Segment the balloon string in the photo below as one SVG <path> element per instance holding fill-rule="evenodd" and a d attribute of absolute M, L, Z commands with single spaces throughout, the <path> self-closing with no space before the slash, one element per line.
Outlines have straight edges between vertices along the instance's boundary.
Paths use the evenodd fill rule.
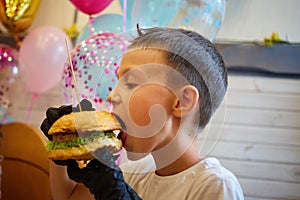
<path fill-rule="evenodd" d="M 93 18 L 90 14 L 89 19 L 89 25 L 90 37 L 93 36 Z"/>
<path fill-rule="evenodd" d="M 75 75 L 73 66 L 71 57 L 68 44 L 67 38 L 65 38 L 66 47 L 68 55 L 69 62 L 71 67 L 73 80 L 74 82 L 74 86 L 76 94 L 77 99 L 80 112 L 82 111 L 81 104 L 80 105 L 80 100 L 77 88 L 77 84 Z"/>
<path fill-rule="evenodd" d="M 25 123 L 28 123 L 31 116 L 31 115 L 33 108 L 33 107 L 35 103 L 38 98 L 38 94 L 37 93 L 33 93 L 32 99 L 28 110 L 27 113 L 25 120 Z"/>
<path fill-rule="evenodd" d="M 123 32 L 127 31 L 126 30 L 127 18 L 127 0 L 123 0 Z"/>
<path fill-rule="evenodd" d="M 77 24 L 78 15 L 78 11 L 76 8 L 74 12 L 73 24 Z"/>
<path fill-rule="evenodd" d="M 19 52 L 20 48 L 22 42 L 19 34 L 14 34 L 13 36 L 16 43 L 16 48 Z"/>

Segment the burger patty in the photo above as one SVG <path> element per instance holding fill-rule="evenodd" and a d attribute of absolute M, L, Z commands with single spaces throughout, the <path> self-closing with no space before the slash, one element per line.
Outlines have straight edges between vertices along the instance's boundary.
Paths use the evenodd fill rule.
<path fill-rule="evenodd" d="M 48 141 L 46 145 L 46 149 L 49 151 L 56 149 L 64 149 L 72 147 L 76 147 L 87 144 L 88 143 L 96 139 L 107 137 L 105 138 L 115 138 L 115 134 L 111 131 L 105 132 L 99 132 L 95 131 L 93 132 L 86 132 L 84 135 L 84 137 L 79 137 L 77 133 L 62 133 L 53 135 L 53 141 Z"/>
<path fill-rule="evenodd" d="M 77 133 L 61 133 L 53 135 L 53 141 L 62 142 L 66 142 L 70 141 L 75 140 L 79 137 Z"/>

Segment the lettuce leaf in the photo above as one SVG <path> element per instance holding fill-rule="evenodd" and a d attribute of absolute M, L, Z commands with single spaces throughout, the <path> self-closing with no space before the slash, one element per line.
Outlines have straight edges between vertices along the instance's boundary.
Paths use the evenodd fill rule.
<path fill-rule="evenodd" d="M 107 133 L 99 132 L 94 132 L 87 137 L 79 137 L 71 141 L 62 142 L 54 141 L 47 141 L 46 146 L 46 150 L 49 151 L 56 149 L 65 149 L 73 147 L 78 147 L 83 145 L 96 139 L 103 137 L 111 138 L 115 137 L 115 134 L 111 132 L 105 132 Z"/>

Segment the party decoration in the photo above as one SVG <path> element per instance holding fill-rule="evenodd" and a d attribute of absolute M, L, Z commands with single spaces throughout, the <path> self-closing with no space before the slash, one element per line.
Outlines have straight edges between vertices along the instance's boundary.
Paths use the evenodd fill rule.
<path fill-rule="evenodd" d="M 68 36 L 70 39 L 76 39 L 78 37 L 79 33 L 77 29 L 77 25 L 75 23 L 73 24 L 72 24 L 70 28 L 68 28 L 64 27 L 63 30 Z"/>
<path fill-rule="evenodd" d="M 10 123 L 14 121 L 13 117 L 9 116 L 8 111 L 8 109 L 3 107 L 0 107 L 0 125 L 3 124 L 5 124 Z M 0 136 L 1 138 L 1 133 Z M 1 158 L 1 154 L 0 156 Z"/>
<path fill-rule="evenodd" d="M 3 107 L 0 107 L 0 124 L 2 124 L 2 123 L 7 117 L 7 109 Z"/>
<path fill-rule="evenodd" d="M 128 40 L 121 36 L 114 33 L 101 33 L 88 38 L 75 47 L 71 55 L 72 63 L 74 70 L 78 94 L 81 99 L 85 98 L 93 102 L 94 106 L 97 110 L 109 110 L 109 104 L 105 99 L 117 82 L 116 72 L 119 66 L 120 59 L 129 44 Z M 69 62 L 66 62 L 62 78 L 62 92 L 65 104 L 77 104 L 77 100 L 72 73 L 71 67 Z"/>
<path fill-rule="evenodd" d="M 215 39 L 217 33 L 221 26 L 225 13 L 226 0 L 180 0 L 179 7 L 175 16 L 168 25 L 169 27 L 182 28 L 195 31 L 199 33 L 211 41 Z"/>
<path fill-rule="evenodd" d="M 137 1 L 131 0 L 127 1 L 135 1 L 132 8 L 131 23 L 131 29 L 135 28 L 137 23 L 142 28 L 155 27 L 153 26 L 162 27 L 181 28 L 195 31 L 212 41 L 215 39 L 216 35 L 222 24 L 225 13 L 226 0 L 164 0 L 160 1 L 152 0 L 141 0 Z"/>
<path fill-rule="evenodd" d="M 132 7 L 131 25 L 130 29 L 136 29 L 137 24 L 139 24 L 139 26 L 143 28 L 156 27 L 164 27 L 168 25 L 175 15 L 176 14 L 179 7 L 179 2 L 181 2 L 181 0 L 160 0 L 162 1 L 154 0 L 137 0 L 139 1 L 134 1 L 133 8 Z"/>
<path fill-rule="evenodd" d="M 40 3 L 40 1 L 38 0 L 19 0 L 15 1 L 11 0 L 2 0 L 0 3 L 0 19 L 3 24 L 8 30 L 10 33 L 16 37 L 18 37 L 18 35 L 23 33 L 30 27 L 32 23 Z"/>
<path fill-rule="evenodd" d="M 134 0 L 119 0 L 119 3 L 122 9 L 123 13 L 123 32 L 127 31 L 125 30 L 130 30 L 131 28 L 131 16 L 133 15 L 131 15 L 134 3 Z"/>
<path fill-rule="evenodd" d="M 112 0 L 70 0 L 70 1 L 77 9 L 86 14 L 91 15 L 99 13 L 102 11 L 111 4 Z"/>
<path fill-rule="evenodd" d="M 14 49 L 9 47 L 0 47 L 0 107 L 2 110 L 1 112 L 5 110 L 5 111 L 11 106 L 10 97 L 10 92 L 13 85 L 17 76 L 19 71 L 18 68 L 18 55 L 17 50 Z"/>
<path fill-rule="evenodd" d="M 124 5 L 124 1 L 126 1 L 126 8 L 128 16 L 131 17 L 131 14 L 133 9 L 134 1 L 136 0 L 119 0 L 119 3 L 123 11 Z"/>
<path fill-rule="evenodd" d="M 90 24 L 88 23 L 86 24 L 76 40 L 76 44 L 78 44 L 82 41 L 90 37 L 91 36 L 101 33 L 110 32 L 114 33 L 118 33 L 122 32 L 122 22 L 123 18 L 122 15 L 118 14 L 102 14 L 104 15 L 100 15 L 94 18 L 93 19 L 92 23 L 92 27 L 90 27 Z"/>
<path fill-rule="evenodd" d="M 40 26 L 29 33 L 24 39 L 20 48 L 19 57 L 19 62 L 21 73 L 26 84 L 29 90 L 30 91 L 36 94 L 44 93 L 58 84 L 61 79 L 65 62 L 66 62 L 68 56 L 65 44 L 65 39 L 67 39 L 68 43 L 71 44 L 70 38 L 60 29 L 56 27 L 50 26 Z M 70 44 L 70 50 L 72 47 Z"/>

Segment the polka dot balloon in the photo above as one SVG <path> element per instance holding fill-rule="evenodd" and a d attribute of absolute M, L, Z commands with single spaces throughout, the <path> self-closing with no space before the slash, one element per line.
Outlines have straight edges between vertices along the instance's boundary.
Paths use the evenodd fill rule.
<path fill-rule="evenodd" d="M 13 85 L 18 74 L 18 61 L 17 59 L 18 55 L 17 50 L 9 47 L 0 47 L 0 108 L 7 109 L 11 106 L 10 95 L 11 88 Z"/>
<path fill-rule="evenodd" d="M 79 97 L 80 100 L 87 99 L 93 103 L 96 110 L 110 110 L 110 105 L 106 100 L 107 96 L 115 86 L 117 82 L 116 72 L 117 72 L 122 56 L 129 44 L 129 41 L 125 39 L 120 35 L 112 33 L 101 33 L 90 37 L 80 43 L 80 44 L 76 46 L 71 55 L 72 63 L 76 80 L 76 85 Z M 62 92 L 64 103 L 68 104 L 72 103 L 74 105 L 78 103 L 77 100 L 75 86 L 72 74 L 72 70 L 69 62 L 67 62 L 63 73 L 62 82 Z"/>

